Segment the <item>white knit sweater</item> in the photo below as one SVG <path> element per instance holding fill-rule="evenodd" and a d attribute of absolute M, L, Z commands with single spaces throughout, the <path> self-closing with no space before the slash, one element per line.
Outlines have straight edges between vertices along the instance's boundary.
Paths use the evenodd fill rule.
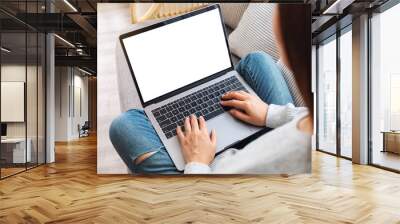
<path fill-rule="evenodd" d="M 297 125 L 299 121 L 307 115 L 307 110 L 303 107 L 294 107 L 291 103 L 284 106 L 274 105 L 269 105 L 268 113 L 266 121 L 266 126 L 274 129 L 261 136 L 244 147 L 243 149 L 239 150 L 232 148 L 225 151 L 216 157 L 210 166 L 203 164 L 194 162 L 186 164 L 185 170 L 185 174 L 273 174 L 294 174 L 311 172 L 311 136 L 298 130 Z"/>

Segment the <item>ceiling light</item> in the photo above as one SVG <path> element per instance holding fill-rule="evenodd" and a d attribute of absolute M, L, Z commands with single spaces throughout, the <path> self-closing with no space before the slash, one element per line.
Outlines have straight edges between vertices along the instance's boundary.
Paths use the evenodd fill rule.
<path fill-rule="evenodd" d="M 77 48 L 76 51 L 78 55 L 84 55 L 84 53 L 83 49 L 79 48 Z"/>
<path fill-rule="evenodd" d="M 89 72 L 85 70 L 78 67 L 78 71 L 79 70 L 84 73 L 90 76 L 92 76 L 92 73 Z"/>
<path fill-rule="evenodd" d="M 326 9 L 324 11 L 322 14 L 342 14 L 344 9 L 346 8 L 356 0 L 337 0 Z"/>
<path fill-rule="evenodd" d="M 64 0 L 64 3 L 68 5 L 73 11 L 78 12 L 78 11 L 68 0 Z"/>
<path fill-rule="evenodd" d="M 1 51 L 3 51 L 7 53 L 10 53 L 12 51 L 4 47 L 1 47 Z"/>
<path fill-rule="evenodd" d="M 56 34 L 53 35 L 65 43 L 73 48 L 75 48 L 75 45 L 65 39 L 60 36 Z"/>

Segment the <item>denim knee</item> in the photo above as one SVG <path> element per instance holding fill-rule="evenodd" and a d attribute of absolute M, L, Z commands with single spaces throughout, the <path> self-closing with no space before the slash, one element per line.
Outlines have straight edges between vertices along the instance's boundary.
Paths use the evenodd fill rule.
<path fill-rule="evenodd" d="M 268 54 L 266 52 L 260 51 L 255 51 L 250 53 L 245 56 L 244 61 L 247 63 L 255 62 L 259 62 L 260 60 L 264 62 L 265 61 L 271 62 L 275 63 L 273 58 Z"/>
<path fill-rule="evenodd" d="M 110 126 L 109 131 L 109 135 L 110 139 L 113 144 L 120 140 L 120 138 L 124 135 L 127 123 L 130 121 L 130 114 L 135 113 L 140 113 L 140 111 L 135 109 L 123 113 L 121 114 L 113 120 Z"/>
<path fill-rule="evenodd" d="M 124 161 L 129 165 L 138 157 L 146 153 L 154 151 L 157 151 L 164 146 L 163 145 L 149 120 L 143 111 L 144 110 L 130 110 L 120 115 L 114 119 L 110 127 L 109 132 L 109 136 L 112 143 L 114 147 Z"/>
<path fill-rule="evenodd" d="M 130 157 L 130 153 L 126 151 L 124 147 L 122 147 L 121 139 L 125 138 L 124 137 L 124 123 L 125 125 L 127 121 L 127 117 L 126 112 L 125 112 L 113 120 L 110 126 L 109 131 L 109 138 L 115 149 L 121 158 L 131 171 L 134 171 L 133 158 Z"/>
<path fill-rule="evenodd" d="M 252 73 L 252 68 L 254 68 L 262 66 L 268 66 L 268 67 L 272 66 L 276 66 L 276 63 L 272 57 L 268 54 L 262 51 L 256 51 L 248 54 L 243 58 L 240 61 L 236 68 L 237 72 L 246 80 L 250 80 L 255 78 L 252 76 L 259 75 L 259 73 L 253 72 Z M 265 75 L 269 75 L 267 74 L 262 74 Z"/>
<path fill-rule="evenodd" d="M 113 120 L 110 126 L 109 131 L 109 137 L 114 147 L 118 153 L 129 167 L 133 160 L 135 160 L 138 154 L 141 154 L 140 150 L 142 150 L 143 146 L 139 144 L 140 147 L 135 147 L 136 143 L 139 133 L 138 127 L 140 127 L 140 118 L 145 116 L 142 110 L 133 109 L 123 113 Z"/>

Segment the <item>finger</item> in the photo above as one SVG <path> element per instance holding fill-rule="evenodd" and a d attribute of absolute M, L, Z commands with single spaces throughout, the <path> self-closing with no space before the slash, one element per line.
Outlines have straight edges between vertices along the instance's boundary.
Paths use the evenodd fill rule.
<path fill-rule="evenodd" d="M 246 114 L 241 111 L 235 109 L 231 109 L 229 112 L 232 116 L 240 120 L 244 121 L 248 123 L 250 123 L 250 116 Z"/>
<path fill-rule="evenodd" d="M 178 140 L 181 142 L 184 138 L 185 137 L 183 132 L 180 126 L 177 126 L 176 133 L 177 131 Z"/>
<path fill-rule="evenodd" d="M 201 131 L 203 130 L 207 131 L 207 128 L 205 120 L 203 116 L 200 116 L 199 119 L 199 127 Z"/>
<path fill-rule="evenodd" d="M 186 117 L 184 123 L 185 133 L 190 133 L 191 131 L 191 127 L 190 122 L 188 117 Z"/>
<path fill-rule="evenodd" d="M 222 99 L 226 100 L 230 99 L 245 100 L 246 98 L 246 96 L 242 94 L 238 91 L 231 91 L 229 92 L 228 92 L 221 97 Z"/>
<path fill-rule="evenodd" d="M 238 92 L 247 98 L 250 96 L 251 96 L 251 94 L 245 91 L 241 90 Z"/>
<path fill-rule="evenodd" d="M 243 110 L 247 109 L 245 108 L 246 106 L 244 101 L 236 100 L 228 100 L 224 101 L 221 101 L 221 105 L 227 107 L 232 107 Z"/>
<path fill-rule="evenodd" d="M 211 132 L 210 137 L 211 143 L 214 145 L 216 145 L 217 139 L 216 132 L 214 128 Z"/>
<path fill-rule="evenodd" d="M 197 118 L 196 116 L 192 114 L 190 117 L 191 130 L 194 131 L 199 131 L 199 127 Z"/>

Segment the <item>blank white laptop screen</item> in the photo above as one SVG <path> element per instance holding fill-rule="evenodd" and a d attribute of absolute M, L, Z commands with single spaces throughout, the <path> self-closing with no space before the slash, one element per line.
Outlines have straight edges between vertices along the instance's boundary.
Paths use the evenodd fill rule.
<path fill-rule="evenodd" d="M 148 31 L 123 39 L 124 45 L 133 71 L 144 102 L 146 102 L 211 75 L 231 67 L 230 59 L 223 28 L 218 8 Z"/>

